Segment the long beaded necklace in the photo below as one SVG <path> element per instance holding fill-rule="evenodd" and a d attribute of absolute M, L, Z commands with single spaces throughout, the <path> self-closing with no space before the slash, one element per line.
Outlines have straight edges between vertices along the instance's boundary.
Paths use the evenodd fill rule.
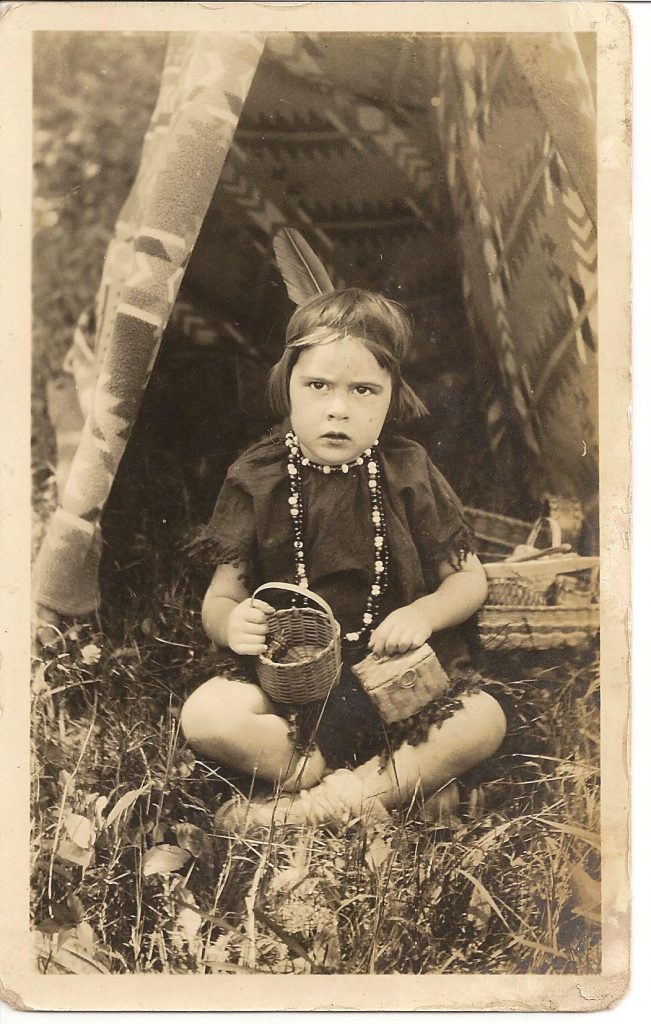
<path fill-rule="evenodd" d="M 289 504 L 294 534 L 296 584 L 303 589 L 308 589 L 309 585 L 306 571 L 303 532 L 304 514 L 302 488 L 302 467 L 309 467 L 327 475 L 333 473 L 347 474 L 359 467 L 366 467 L 371 506 L 371 518 L 374 530 L 374 576 L 362 618 L 361 629 L 343 635 L 348 642 L 358 641 L 366 633 L 370 631 L 378 615 L 379 601 L 388 584 L 388 551 L 386 541 L 385 521 L 376 448 L 377 442 L 352 461 L 338 465 L 323 465 L 312 462 L 302 454 L 296 434 L 290 430 L 285 436 L 285 444 L 288 450 L 288 461 L 287 466 L 290 488 Z"/>

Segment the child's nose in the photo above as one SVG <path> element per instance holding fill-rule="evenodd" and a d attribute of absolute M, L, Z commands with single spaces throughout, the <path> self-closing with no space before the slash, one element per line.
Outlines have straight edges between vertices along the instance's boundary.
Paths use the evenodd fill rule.
<path fill-rule="evenodd" d="M 335 417 L 340 418 L 347 417 L 348 408 L 346 399 L 344 395 L 336 393 L 332 395 L 329 407 L 329 415 Z"/>

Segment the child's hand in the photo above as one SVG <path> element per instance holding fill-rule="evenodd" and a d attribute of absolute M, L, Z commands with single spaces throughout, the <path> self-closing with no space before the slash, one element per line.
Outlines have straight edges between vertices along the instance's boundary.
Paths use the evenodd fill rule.
<path fill-rule="evenodd" d="M 372 633 L 369 642 L 369 646 L 373 654 L 379 657 L 401 653 L 417 648 L 426 642 L 432 631 L 430 624 L 426 616 L 415 605 L 409 605 L 397 609 L 388 615 Z"/>
<path fill-rule="evenodd" d="M 265 639 L 268 630 L 267 615 L 275 610 L 269 604 L 257 599 L 253 602 L 249 598 L 236 605 L 230 614 L 226 629 L 226 636 L 229 647 L 236 653 L 244 655 L 257 655 L 263 653 L 266 649 Z"/>

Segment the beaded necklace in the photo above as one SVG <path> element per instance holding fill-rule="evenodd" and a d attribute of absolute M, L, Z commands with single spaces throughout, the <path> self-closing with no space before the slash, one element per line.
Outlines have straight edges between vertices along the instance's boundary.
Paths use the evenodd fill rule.
<path fill-rule="evenodd" d="M 377 442 L 352 461 L 338 465 L 322 465 L 311 461 L 302 454 L 296 434 L 290 430 L 285 436 L 285 444 L 288 450 L 288 461 L 287 465 L 290 487 L 289 505 L 294 534 L 296 584 L 303 589 L 308 589 L 309 585 L 306 571 L 303 536 L 303 525 L 304 515 L 302 489 L 302 467 L 309 467 L 325 475 L 336 473 L 346 474 L 360 467 L 366 467 L 371 506 L 371 518 L 374 530 L 374 576 L 362 618 L 362 624 L 359 630 L 345 634 L 344 639 L 350 642 L 357 641 L 370 631 L 377 617 L 380 597 L 386 589 L 388 581 L 388 551 L 386 541 L 385 521 L 376 448 Z"/>

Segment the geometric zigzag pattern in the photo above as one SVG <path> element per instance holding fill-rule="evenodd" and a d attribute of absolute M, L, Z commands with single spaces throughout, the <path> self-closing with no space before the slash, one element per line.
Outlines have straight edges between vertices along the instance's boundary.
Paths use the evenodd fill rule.
<path fill-rule="evenodd" d="M 503 39 L 448 40 L 441 66 L 439 132 L 447 153 L 447 176 L 459 229 L 465 297 L 476 328 L 499 365 L 487 421 L 495 450 L 507 436 L 507 424 L 518 424 L 522 445 L 539 453 L 534 463 L 539 481 L 547 488 L 585 500 L 593 496 L 597 477 L 597 228 L 588 210 L 594 190 L 590 150 L 582 163 L 565 141 L 566 129 L 552 117 L 557 108 L 567 111 L 566 119 L 585 128 L 592 116 L 592 139 L 587 129 L 583 136 L 594 144 L 594 112 L 586 96 L 587 77 L 573 36 L 549 37 L 543 48 L 530 42 L 514 54 Z M 522 71 L 533 52 L 546 58 L 546 96 L 540 97 Z M 564 104 L 551 103 L 549 81 L 557 88 Z"/>

